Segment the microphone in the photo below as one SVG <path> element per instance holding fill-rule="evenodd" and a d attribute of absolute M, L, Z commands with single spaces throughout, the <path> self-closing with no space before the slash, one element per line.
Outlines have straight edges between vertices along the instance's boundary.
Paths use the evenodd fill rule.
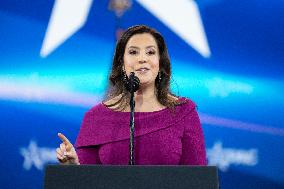
<path fill-rule="evenodd" d="M 127 75 L 125 79 L 124 77 L 124 84 L 128 92 L 129 91 L 131 93 L 133 93 L 137 91 L 139 89 L 140 85 L 140 81 L 138 77 L 134 75 L 136 74 L 133 72 L 131 72 L 129 78 L 127 78 Z"/>
<path fill-rule="evenodd" d="M 128 92 L 129 90 L 130 94 L 130 133 L 129 152 L 129 165 L 133 165 L 135 164 L 134 155 L 134 111 L 135 105 L 134 96 L 134 92 L 135 92 L 139 89 L 140 81 L 138 77 L 137 76 L 136 77 L 134 72 L 131 72 L 129 78 L 128 78 L 126 74 L 125 77 L 123 79 L 124 84 Z"/>

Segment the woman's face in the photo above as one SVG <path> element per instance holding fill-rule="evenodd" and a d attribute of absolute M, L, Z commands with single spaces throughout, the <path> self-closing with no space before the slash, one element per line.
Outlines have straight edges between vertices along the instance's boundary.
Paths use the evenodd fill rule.
<path fill-rule="evenodd" d="M 127 43 L 124 54 L 124 67 L 127 75 L 129 76 L 131 71 L 132 72 L 136 73 L 134 74 L 139 78 L 141 86 L 145 85 L 154 84 L 159 71 L 159 59 L 160 59 L 158 46 L 154 38 L 151 34 L 147 33 L 142 33 L 144 34 L 136 34 L 131 37 Z"/>

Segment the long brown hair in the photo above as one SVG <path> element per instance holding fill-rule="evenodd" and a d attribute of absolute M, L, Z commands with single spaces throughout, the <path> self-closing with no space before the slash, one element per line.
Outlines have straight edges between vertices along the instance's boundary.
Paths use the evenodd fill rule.
<path fill-rule="evenodd" d="M 110 107 L 115 106 L 119 104 L 118 108 L 114 109 L 124 110 L 128 104 L 130 96 L 129 92 L 125 89 L 123 79 L 125 75 L 123 71 L 123 61 L 125 50 L 127 43 L 132 36 L 136 34 L 148 33 L 153 36 L 158 46 L 160 58 L 159 63 L 159 74 L 155 80 L 156 94 L 158 101 L 163 105 L 169 108 L 173 109 L 172 108 L 181 103 L 173 97 L 177 97 L 170 90 L 171 66 L 167 48 L 164 39 L 161 34 L 154 29 L 144 25 L 137 25 L 128 28 L 117 42 L 113 60 L 111 72 L 109 76 L 109 88 L 107 92 L 105 102 L 108 100 L 121 95 L 120 99 L 114 103 L 105 106 Z"/>

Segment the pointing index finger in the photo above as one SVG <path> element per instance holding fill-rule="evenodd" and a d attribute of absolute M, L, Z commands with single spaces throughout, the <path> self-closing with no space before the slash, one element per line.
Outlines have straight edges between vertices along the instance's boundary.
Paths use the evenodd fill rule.
<path fill-rule="evenodd" d="M 69 140 L 61 133 L 58 133 L 58 136 L 62 141 L 65 145 L 70 145 L 71 144 Z"/>

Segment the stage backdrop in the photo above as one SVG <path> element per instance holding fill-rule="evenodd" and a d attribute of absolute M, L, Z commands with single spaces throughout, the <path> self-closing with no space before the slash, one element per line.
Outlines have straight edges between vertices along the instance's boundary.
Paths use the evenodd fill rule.
<path fill-rule="evenodd" d="M 248 1 L 230 0 L 154 0 L 132 0 L 125 4 L 126 12 L 115 12 L 109 1 L 75 0 L 1 0 L 0 7 L 0 151 L 0 188 L 42 188 L 44 165 L 56 162 L 55 149 L 60 143 L 56 133 L 62 132 L 74 143 L 76 138 L 84 113 L 102 99 L 108 83 L 107 79 L 114 50 L 116 36 L 120 30 L 136 24 L 144 24 L 154 27 L 160 31 L 167 42 L 172 64 L 173 74 L 171 85 L 172 89 L 177 95 L 191 98 L 197 105 L 205 136 L 208 161 L 210 165 L 218 165 L 220 172 L 221 188 L 239 189 L 252 188 L 284 188 L 284 100 L 283 96 L 284 72 L 284 22 L 284 1 L 252 0 Z"/>

